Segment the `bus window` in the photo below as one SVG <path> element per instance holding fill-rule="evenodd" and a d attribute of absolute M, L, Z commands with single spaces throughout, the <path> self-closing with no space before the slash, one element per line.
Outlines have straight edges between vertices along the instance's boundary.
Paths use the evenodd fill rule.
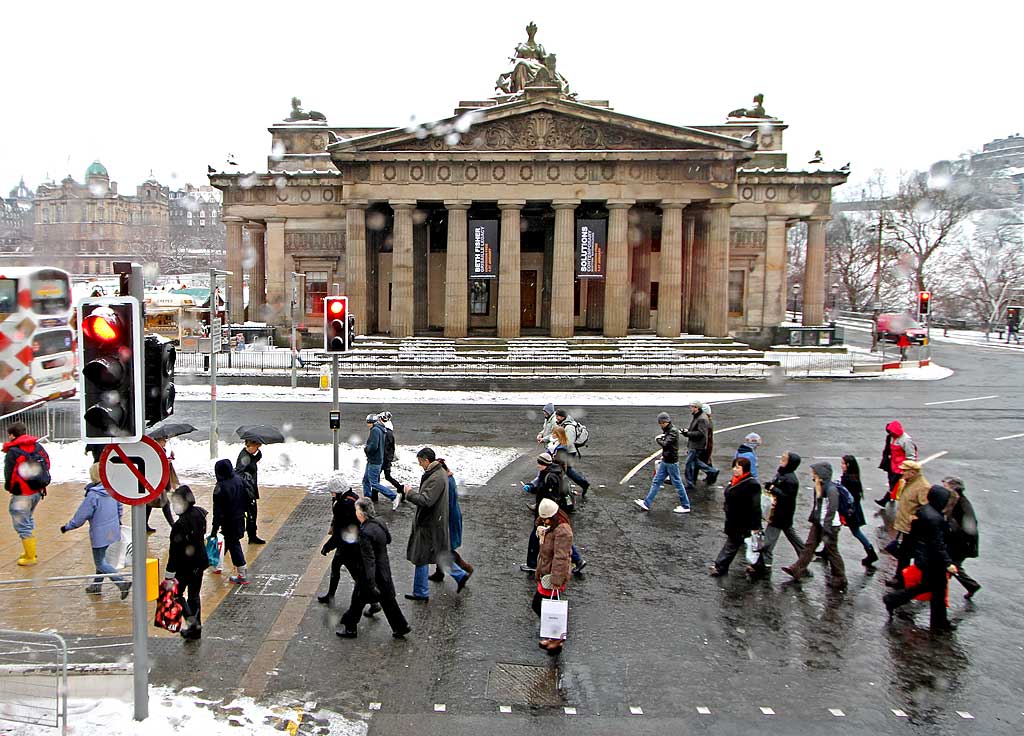
<path fill-rule="evenodd" d="M 32 343 L 32 349 L 35 357 L 41 357 L 66 352 L 72 350 L 73 340 L 72 331 L 64 329 L 45 331 L 37 332 Z"/>
<path fill-rule="evenodd" d="M 4 278 L 0 278 L 0 313 L 9 314 L 18 310 L 17 297 L 17 281 L 14 279 Z"/>
<path fill-rule="evenodd" d="M 32 308 L 38 315 L 54 315 L 66 313 L 71 307 L 70 285 L 67 276 L 61 272 L 44 270 L 32 275 L 31 286 Z"/>

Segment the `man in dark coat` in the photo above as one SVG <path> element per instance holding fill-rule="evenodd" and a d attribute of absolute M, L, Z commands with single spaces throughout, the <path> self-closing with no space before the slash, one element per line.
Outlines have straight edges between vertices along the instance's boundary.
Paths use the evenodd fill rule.
<path fill-rule="evenodd" d="M 439 564 L 457 582 L 459 593 L 463 589 L 469 575 L 452 560 L 449 533 L 448 475 L 444 466 L 437 461 L 433 448 L 425 447 L 417 453 L 417 460 L 423 472 L 419 489 L 409 491 L 405 499 L 416 507 L 407 549 L 407 560 L 415 565 L 413 593 L 404 595 L 409 600 L 424 601 L 429 600 L 429 564 Z"/>
<path fill-rule="evenodd" d="M 979 546 L 978 520 L 972 505 L 965 495 L 965 485 L 959 477 L 946 477 L 941 484 L 953 494 L 957 495 L 957 500 L 949 515 L 949 534 L 947 538 L 949 556 L 957 568 L 955 576 L 967 591 L 964 597 L 970 600 L 982 586 L 965 571 L 963 564 L 967 558 L 977 558 Z"/>
<path fill-rule="evenodd" d="M 320 603 L 329 605 L 333 601 L 340 579 L 340 572 L 343 565 L 349 573 L 355 585 L 362 578 L 361 559 L 357 537 L 359 525 L 355 511 L 355 504 L 359 497 L 351 488 L 345 489 L 338 479 L 332 479 L 332 517 L 329 540 L 321 547 L 321 554 L 325 556 L 333 550 L 334 554 L 332 560 L 328 591 L 317 598 Z"/>
<path fill-rule="evenodd" d="M 812 465 L 812 473 L 815 483 L 815 499 L 808 519 L 811 525 L 804 547 L 797 560 L 792 566 L 782 568 L 783 572 L 798 580 L 807 575 L 806 569 L 820 543 L 824 544 L 826 555 L 831 571 L 831 587 L 838 592 L 846 588 L 847 583 L 844 563 L 838 549 L 838 534 L 842 524 L 839 515 L 839 492 L 832 480 L 833 470 L 829 463 L 821 462 Z"/>
<path fill-rule="evenodd" d="M 688 428 L 680 431 L 687 439 L 687 456 L 684 472 L 686 490 L 690 493 L 694 492 L 699 470 L 705 470 L 707 485 L 714 485 L 717 481 L 719 471 L 701 459 L 701 453 L 707 449 L 711 434 L 711 424 L 709 419 L 703 411 L 701 402 L 695 401 L 690 403 L 691 420 Z"/>
<path fill-rule="evenodd" d="M 751 536 L 751 532 L 761 529 L 761 517 L 759 501 L 761 490 L 760 484 L 750 475 L 750 463 L 748 458 L 734 458 L 732 482 L 724 491 L 724 502 L 725 520 L 724 529 L 726 540 L 710 570 L 710 576 L 715 577 L 725 576 L 738 551 L 744 546 L 745 539 Z"/>
<path fill-rule="evenodd" d="M 246 560 L 240 542 L 245 532 L 246 519 L 245 514 L 249 501 L 249 494 L 246 482 L 236 474 L 230 460 L 222 459 L 215 464 L 215 476 L 217 480 L 213 494 L 213 517 L 211 535 L 216 536 L 219 529 L 223 534 L 225 545 L 237 570 L 236 574 L 229 578 L 230 582 L 241 585 L 248 585 Z"/>
<path fill-rule="evenodd" d="M 376 517 L 374 505 L 370 499 L 364 497 L 357 501 L 354 508 L 359 524 L 358 541 L 361 557 L 361 575 L 356 584 L 350 608 L 342 616 L 341 625 L 335 633 L 341 638 L 356 638 L 358 623 L 362 614 L 362 608 L 368 602 L 378 604 L 385 614 L 395 639 L 403 639 L 411 630 L 396 600 L 396 593 L 392 577 L 387 546 L 392 540 L 386 525 Z"/>
<path fill-rule="evenodd" d="M 171 526 L 168 559 L 165 569 L 165 579 L 177 579 L 186 626 L 180 630 L 181 636 L 189 641 L 201 638 L 201 589 L 204 573 L 209 564 L 206 549 L 207 511 L 197 506 L 194 495 L 189 486 L 183 484 L 170 494 L 169 504 L 178 518 Z"/>
<path fill-rule="evenodd" d="M 927 504 L 919 509 L 913 522 L 910 537 L 915 544 L 914 559 L 923 576 L 919 584 L 886 594 L 882 599 L 891 618 L 894 610 L 923 593 L 930 593 L 930 630 L 936 633 L 955 630 L 956 626 L 947 619 L 946 600 L 948 582 L 947 573 L 957 574 L 958 570 L 947 550 L 946 541 L 948 527 L 943 511 L 950 498 L 950 492 L 942 486 L 932 485 L 928 493 Z"/>
<path fill-rule="evenodd" d="M 644 499 L 634 499 L 634 503 L 644 511 L 649 511 L 650 507 L 666 479 L 671 481 L 677 492 L 679 499 L 679 504 L 674 508 L 674 512 L 678 514 L 690 513 L 691 507 L 685 486 L 680 476 L 679 467 L 679 444 L 681 433 L 679 429 L 672 424 L 671 416 L 666 412 L 662 412 L 656 417 L 663 434 L 656 436 L 655 440 L 662 450 L 662 455 L 647 495 Z"/>
<path fill-rule="evenodd" d="M 765 578 L 770 576 L 773 563 L 773 549 L 783 533 L 798 555 L 802 553 L 804 545 L 793 526 L 797 499 L 799 491 L 799 480 L 795 472 L 801 463 L 800 455 L 792 451 L 782 453 L 779 466 L 773 479 L 764 485 L 766 493 L 771 497 L 771 507 L 767 516 L 767 523 L 762 546 L 757 563 L 749 567 L 747 571 L 752 578 Z"/>
<path fill-rule="evenodd" d="M 245 509 L 246 529 L 249 544 L 266 544 L 265 540 L 258 537 L 257 532 L 258 502 L 260 497 L 258 483 L 258 462 L 262 459 L 261 444 L 255 441 L 247 440 L 236 461 L 235 471 L 248 485 L 249 500 Z"/>

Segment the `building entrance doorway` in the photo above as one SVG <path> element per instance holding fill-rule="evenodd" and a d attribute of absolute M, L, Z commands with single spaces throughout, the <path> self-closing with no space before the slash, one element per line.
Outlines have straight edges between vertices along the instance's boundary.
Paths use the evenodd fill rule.
<path fill-rule="evenodd" d="M 537 295 L 538 271 L 534 270 L 524 271 L 521 271 L 521 293 L 520 297 L 521 317 L 521 328 L 537 328 Z"/>

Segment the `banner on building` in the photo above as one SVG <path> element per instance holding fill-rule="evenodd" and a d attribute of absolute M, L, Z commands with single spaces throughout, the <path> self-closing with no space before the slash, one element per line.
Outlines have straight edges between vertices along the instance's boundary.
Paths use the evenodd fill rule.
<path fill-rule="evenodd" d="M 607 254 L 607 220 L 601 219 L 578 219 L 576 223 L 576 274 L 580 279 L 593 278 L 605 278 L 606 268 L 605 262 Z"/>
<path fill-rule="evenodd" d="M 470 250 L 470 259 L 469 278 L 474 279 L 493 279 L 497 277 L 498 253 L 499 221 L 495 219 L 470 219 L 469 224 Z"/>

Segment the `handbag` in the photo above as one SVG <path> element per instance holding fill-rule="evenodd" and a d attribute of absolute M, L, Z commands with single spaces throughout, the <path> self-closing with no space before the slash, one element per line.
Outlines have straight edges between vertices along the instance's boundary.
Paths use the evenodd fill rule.
<path fill-rule="evenodd" d="M 757 563 L 764 544 L 763 533 L 759 531 L 754 531 L 745 541 L 746 550 L 745 555 L 748 562 L 753 565 Z"/>
<path fill-rule="evenodd" d="M 911 589 L 921 584 L 923 577 L 923 572 L 915 563 L 911 563 L 910 565 L 902 570 L 902 575 L 905 589 Z M 915 596 L 915 600 L 924 601 L 931 601 L 932 595 L 929 591 Z M 947 583 L 946 590 L 945 604 L 948 609 L 949 603 L 949 591 Z M 947 582 L 950 576 L 947 572 Z"/>
<path fill-rule="evenodd" d="M 222 561 L 221 559 L 223 547 L 223 540 L 218 536 L 209 536 L 206 541 L 206 552 L 208 561 L 210 566 L 217 570 L 222 569 Z"/>
<path fill-rule="evenodd" d="M 183 610 L 179 595 L 177 579 L 166 579 L 160 584 L 154 620 L 154 626 L 172 632 L 180 632 L 183 616 Z"/>
<path fill-rule="evenodd" d="M 552 590 L 552 597 L 543 599 L 541 603 L 540 628 L 540 638 L 545 639 L 565 640 L 567 634 L 568 602 L 560 598 L 558 590 Z"/>
<path fill-rule="evenodd" d="M 131 531 L 130 527 L 122 525 L 120 528 L 120 535 L 119 540 L 111 544 L 106 554 L 106 561 L 113 567 L 118 570 L 125 568 L 132 548 Z"/>

